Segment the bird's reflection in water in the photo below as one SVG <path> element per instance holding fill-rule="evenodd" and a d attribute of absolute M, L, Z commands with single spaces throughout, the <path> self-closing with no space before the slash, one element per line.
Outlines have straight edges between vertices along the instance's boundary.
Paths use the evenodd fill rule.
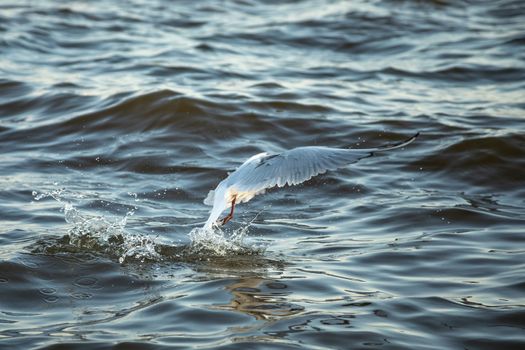
<path fill-rule="evenodd" d="M 216 306 L 216 308 L 224 310 L 235 310 L 252 316 L 259 320 L 270 320 L 299 313 L 305 309 L 302 306 L 288 302 L 286 298 L 290 295 L 287 285 L 279 281 L 257 277 L 248 277 L 240 279 L 226 287 L 232 294 L 232 299 L 228 304 Z"/>

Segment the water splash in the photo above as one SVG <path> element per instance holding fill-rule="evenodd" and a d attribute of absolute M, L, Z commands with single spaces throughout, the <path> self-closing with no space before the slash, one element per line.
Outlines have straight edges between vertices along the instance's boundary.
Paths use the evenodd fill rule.
<path fill-rule="evenodd" d="M 119 258 L 119 262 L 122 264 L 127 260 L 139 260 L 142 262 L 146 260 L 152 260 L 156 261 L 163 260 L 163 256 L 158 253 L 157 249 L 158 245 L 153 238 L 140 234 L 127 234 L 124 241 L 122 245 L 123 251 Z"/>
<path fill-rule="evenodd" d="M 218 226 L 213 226 L 212 228 L 200 227 L 192 229 L 189 235 L 191 241 L 190 248 L 193 252 L 201 254 L 204 253 L 217 256 L 223 256 L 231 254 L 260 254 L 265 251 L 266 246 L 262 244 L 250 244 L 245 241 L 250 228 L 255 220 L 262 211 L 251 220 L 240 227 L 231 231 L 224 230 Z"/>
<path fill-rule="evenodd" d="M 63 188 L 59 188 L 54 190 L 47 192 L 38 193 L 37 191 L 32 191 L 32 194 L 34 201 L 39 201 L 45 198 L 50 197 L 61 203 L 62 201 L 61 195 L 66 190 Z M 58 182 L 53 185 L 58 186 Z"/>
<path fill-rule="evenodd" d="M 205 252 L 214 255 L 226 255 L 233 252 L 236 253 L 245 249 L 243 246 L 243 233 L 236 234 L 235 230 L 233 234 L 229 235 L 218 227 L 213 228 L 211 229 L 199 227 L 192 229 L 189 235 L 191 242 L 189 248 L 196 253 L 201 253 Z M 238 230 L 246 231 L 247 230 L 242 228 Z"/>
<path fill-rule="evenodd" d="M 70 226 L 65 237 L 55 240 L 45 240 L 35 251 L 52 254 L 67 253 L 79 253 L 98 254 L 118 260 L 118 263 L 172 260 L 193 261 L 209 261 L 223 258 L 234 255 L 239 256 L 261 255 L 266 249 L 266 243 L 248 243 L 246 239 L 250 228 L 257 217 L 264 209 L 251 220 L 234 229 L 225 229 L 216 226 L 210 229 L 200 228 L 193 228 L 189 234 L 190 243 L 186 245 L 175 244 L 167 245 L 156 242 L 156 238 L 140 233 L 134 233 L 125 228 L 129 219 L 135 214 L 137 207 L 133 206 L 122 216 L 95 215 L 79 209 L 72 201 L 78 202 L 84 200 L 89 200 L 89 196 L 70 192 L 63 188 L 59 188 L 46 192 L 32 191 L 34 202 L 47 198 L 51 198 L 61 204 L 65 220 Z M 136 202 L 137 196 L 129 194 Z"/>
<path fill-rule="evenodd" d="M 125 229 L 128 219 L 134 214 L 138 207 L 134 207 L 122 217 L 110 217 L 103 215 L 92 215 L 82 212 L 73 205 L 67 198 L 84 198 L 84 196 L 68 193 L 63 187 L 52 191 L 39 193 L 35 191 L 31 192 L 35 201 L 39 201 L 45 198 L 52 198 L 63 205 L 64 219 L 70 225 L 67 236 L 56 244 L 68 245 L 64 250 L 94 253 L 102 253 L 117 258 L 121 264 L 130 260 L 143 262 L 147 260 L 159 261 L 163 258 L 157 251 L 157 244 L 153 238 L 139 233 L 131 233 Z M 60 247 L 48 247 L 44 251 L 60 251 Z"/>

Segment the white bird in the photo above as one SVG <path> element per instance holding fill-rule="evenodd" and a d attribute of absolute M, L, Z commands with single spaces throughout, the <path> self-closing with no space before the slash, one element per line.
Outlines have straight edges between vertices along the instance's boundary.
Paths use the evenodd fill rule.
<path fill-rule="evenodd" d="M 403 147 L 414 141 L 419 134 L 419 132 L 410 138 L 397 144 L 381 146 L 376 148 L 358 149 L 346 149 L 312 146 L 294 148 L 277 154 L 273 154 L 265 152 L 255 155 L 248 159 L 226 178 L 219 183 L 215 190 L 211 190 L 205 199 L 204 204 L 213 206 L 209 217 L 203 227 L 210 230 L 224 210 L 231 207 L 230 213 L 221 220 L 222 226 L 232 219 L 236 203 L 247 202 L 256 195 L 264 193 L 266 189 L 276 186 L 281 187 L 288 185 L 296 185 L 308 180 L 314 176 L 324 173 L 328 170 L 333 170 L 346 166 L 363 158 L 372 156 L 376 152 L 387 151 Z"/>

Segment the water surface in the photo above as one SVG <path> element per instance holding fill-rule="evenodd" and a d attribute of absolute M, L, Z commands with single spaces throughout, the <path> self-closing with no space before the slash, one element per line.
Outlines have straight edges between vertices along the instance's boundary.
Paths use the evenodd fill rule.
<path fill-rule="evenodd" d="M 525 307 L 525 125 L 525 7 L 522 1 L 243 1 L 202 2 L 126 1 L 57 2 L 47 1 L 0 2 L 0 348 L 11 349 L 248 349 L 524 349 Z M 214 236 L 196 236 L 195 229 L 203 225 L 210 209 L 202 203 L 208 191 L 247 158 L 262 151 L 277 152 L 304 145 L 373 147 L 402 140 L 418 131 L 422 135 L 408 147 L 365 159 L 347 168 L 316 177 L 299 186 L 273 190 L 238 207 L 234 221 Z"/>

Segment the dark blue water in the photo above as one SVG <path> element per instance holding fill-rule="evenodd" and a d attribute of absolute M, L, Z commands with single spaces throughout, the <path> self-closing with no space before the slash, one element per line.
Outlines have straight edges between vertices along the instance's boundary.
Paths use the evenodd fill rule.
<path fill-rule="evenodd" d="M 209 2 L 124 1 L 57 2 L 0 1 L 0 349 L 525 349 L 525 3 L 521 1 L 233 1 Z M 407 147 L 365 159 L 348 167 L 316 177 L 298 186 L 272 190 L 237 207 L 234 220 L 210 236 L 195 235 L 207 219 L 210 208 L 202 203 L 208 192 L 249 156 L 265 151 L 280 152 L 297 146 L 372 147 L 401 141 L 419 131 L 420 137 Z"/>

